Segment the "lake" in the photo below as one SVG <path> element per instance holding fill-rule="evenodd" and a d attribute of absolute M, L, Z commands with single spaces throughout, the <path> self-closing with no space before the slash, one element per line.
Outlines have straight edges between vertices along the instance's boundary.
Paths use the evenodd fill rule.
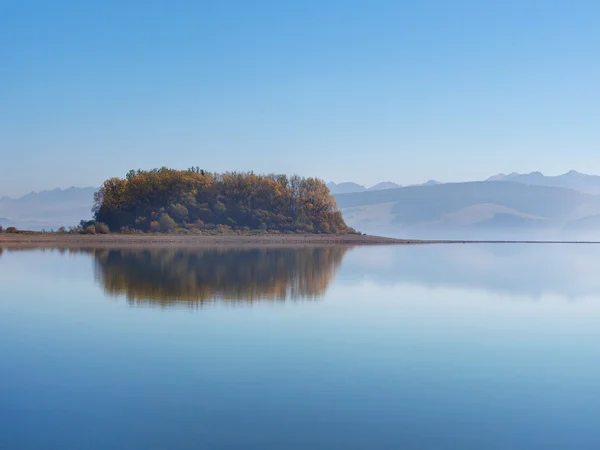
<path fill-rule="evenodd" d="M 600 448 L 600 246 L 572 245 L 446 245 L 297 249 L 154 249 L 1 250 L 0 259 L 0 449 L 338 449 L 515 450 L 550 449 L 583 450 Z"/>

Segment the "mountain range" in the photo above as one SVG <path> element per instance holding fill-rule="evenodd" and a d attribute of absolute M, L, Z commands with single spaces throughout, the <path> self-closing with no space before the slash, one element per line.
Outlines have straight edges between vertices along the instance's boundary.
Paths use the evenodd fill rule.
<path fill-rule="evenodd" d="M 426 183 L 422 185 L 373 191 L 365 190 L 334 194 L 348 224 L 364 232 L 410 238 L 499 239 L 531 239 L 546 238 L 551 239 L 600 238 L 600 177 L 572 171 L 559 176 L 546 176 L 537 171 L 527 174 L 516 173 L 495 175 L 483 181 L 458 183 Z"/>
<path fill-rule="evenodd" d="M 482 181 L 455 183 L 440 183 L 433 180 L 423 184 L 403 187 L 387 180 L 370 187 L 351 182 L 328 184 L 348 224 L 364 232 L 400 237 L 419 238 L 525 238 L 584 237 L 600 237 L 600 177 L 571 171 L 559 176 L 546 176 L 538 172 L 526 173 L 499 174 Z M 28 194 L 16 199 L 6 197 L 0 198 L 0 225 L 36 230 L 50 229 L 77 224 L 82 219 L 90 219 L 95 188 L 80 188 L 73 187 Z"/>
<path fill-rule="evenodd" d="M 368 188 L 366 186 L 353 182 L 344 182 L 340 183 L 330 182 L 327 185 L 333 195 L 351 193 L 382 190 L 399 188 L 403 186 L 390 181 L 386 181 L 384 182 L 380 182 Z M 442 184 L 434 180 L 429 180 L 421 185 L 429 185 Z"/>
<path fill-rule="evenodd" d="M 548 176 L 544 175 L 540 172 L 532 172 L 527 174 L 513 173 L 507 175 L 500 174 L 490 177 L 485 181 L 510 181 L 530 185 L 559 187 L 571 189 L 582 192 L 593 194 L 600 194 L 600 176 L 585 174 L 572 170 L 564 174 L 556 176 Z"/>
<path fill-rule="evenodd" d="M 600 176 L 585 174 L 572 170 L 564 174 L 555 176 L 546 176 L 540 172 L 522 173 L 515 172 L 508 174 L 501 173 L 490 177 L 481 181 L 509 181 L 523 184 L 540 186 L 561 187 L 592 194 L 600 194 Z M 332 182 L 326 183 L 333 195 L 398 188 L 403 186 L 402 185 L 389 181 L 378 183 L 368 188 L 366 186 L 353 182 L 344 182 L 338 183 Z M 435 180 L 430 180 L 422 184 L 410 186 L 421 186 L 443 184 Z"/>
<path fill-rule="evenodd" d="M 7 226 L 15 226 L 22 229 L 29 229 L 33 230 L 50 229 L 77 224 L 82 219 L 90 219 L 92 215 L 91 209 L 93 202 L 93 195 L 97 188 L 82 188 L 72 187 L 67 189 L 57 189 L 31 193 L 16 199 L 5 197 L 0 198 L 0 221 L 0 225 Z"/>
<path fill-rule="evenodd" d="M 542 186 L 535 186 L 512 182 L 483 182 L 452 183 L 429 186 L 416 186 L 378 191 L 335 195 L 336 199 L 347 223 L 355 228 L 367 233 L 416 238 L 452 238 L 461 239 L 528 238 L 549 237 L 568 228 L 569 224 L 600 213 L 600 196 L 578 192 L 570 189 Z"/>

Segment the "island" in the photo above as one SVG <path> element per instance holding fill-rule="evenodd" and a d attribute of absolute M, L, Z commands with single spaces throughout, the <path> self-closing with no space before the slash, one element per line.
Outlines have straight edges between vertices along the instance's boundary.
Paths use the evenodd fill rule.
<path fill-rule="evenodd" d="M 215 232 L 219 234 L 234 232 L 276 232 L 292 234 L 306 233 L 317 234 L 353 234 L 357 232 L 346 225 L 334 199 L 325 183 L 319 179 L 280 175 L 259 175 L 249 172 L 211 173 L 197 167 L 184 170 L 178 170 L 166 168 L 130 171 L 124 179 L 114 178 L 106 180 L 95 195 L 93 208 L 94 218 L 88 226 L 107 228 L 111 232 L 127 233 L 132 232 Z"/>
<path fill-rule="evenodd" d="M 364 235 L 347 226 L 327 185 L 320 179 L 281 175 L 258 175 L 251 172 L 210 173 L 195 166 L 184 171 L 166 168 L 130 171 L 125 178 L 111 178 L 105 181 L 94 196 L 93 220 L 82 220 L 80 224 L 67 229 L 63 227 L 56 232 L 31 232 L 8 229 L 0 235 L 0 244 L 5 245 L 59 245 L 63 246 L 144 245 L 154 244 L 196 246 L 224 245 L 239 246 L 257 245 L 266 246 L 393 244 L 412 242 L 402 240 Z"/>

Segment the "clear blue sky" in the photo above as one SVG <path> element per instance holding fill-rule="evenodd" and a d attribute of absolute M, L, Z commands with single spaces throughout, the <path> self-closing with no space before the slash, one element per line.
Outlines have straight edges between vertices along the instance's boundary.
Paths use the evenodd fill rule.
<path fill-rule="evenodd" d="M 480 179 L 498 172 L 541 170 L 554 175 L 571 169 L 600 174 L 600 1 L 458 1 L 249 0 L 141 1 L 40 1 L 0 0 L 0 195 L 16 195 L 35 190 L 58 187 L 99 185 L 104 178 L 123 175 L 131 168 L 200 166 L 209 170 L 247 170 L 314 175 L 332 181 L 350 180 L 370 184 L 387 179 L 406 185 L 432 178 L 444 181 Z"/>

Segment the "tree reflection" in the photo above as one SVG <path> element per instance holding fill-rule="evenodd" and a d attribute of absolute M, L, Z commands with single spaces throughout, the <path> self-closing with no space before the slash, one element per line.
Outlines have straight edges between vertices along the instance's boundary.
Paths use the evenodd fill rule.
<path fill-rule="evenodd" d="M 167 248 L 145 249 L 93 249 L 96 266 L 96 279 L 109 295 L 118 296 L 124 295 L 132 304 L 150 303 L 165 306 L 184 304 L 195 306 L 213 300 L 248 302 L 259 300 L 276 300 L 314 298 L 323 295 L 341 263 L 347 247 L 329 248 L 271 249 L 196 249 L 192 250 Z"/>

